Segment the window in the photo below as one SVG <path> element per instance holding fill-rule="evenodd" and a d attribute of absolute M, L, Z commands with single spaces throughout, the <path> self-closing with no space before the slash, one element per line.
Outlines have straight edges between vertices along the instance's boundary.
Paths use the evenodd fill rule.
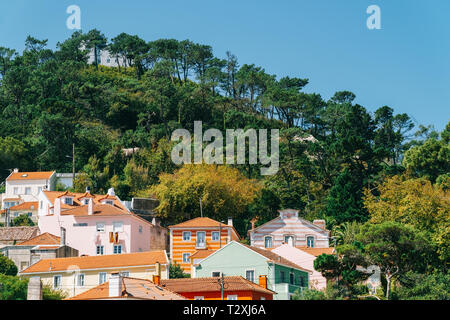
<path fill-rule="evenodd" d="M 183 253 L 182 257 L 183 261 L 183 263 L 190 263 L 190 253 Z"/>
<path fill-rule="evenodd" d="M 184 231 L 183 234 L 183 241 L 190 241 L 191 239 L 191 232 L 189 231 Z"/>
<path fill-rule="evenodd" d="M 142 233 L 143 231 L 143 229 L 141 225 L 139 225 L 139 233 Z"/>
<path fill-rule="evenodd" d="M 290 272 L 290 277 L 289 282 L 291 285 L 295 285 L 295 280 L 294 273 L 292 272 Z"/>
<path fill-rule="evenodd" d="M 31 193 L 31 188 L 29 187 L 25 187 L 25 195 L 30 195 Z"/>
<path fill-rule="evenodd" d="M 299 286 L 304 287 L 305 287 L 305 280 L 303 276 L 299 276 Z"/>
<path fill-rule="evenodd" d="M 295 246 L 295 239 L 293 235 L 285 235 L 284 238 L 284 242 L 287 244 L 293 244 L 291 245 Z"/>
<path fill-rule="evenodd" d="M 122 245 L 114 245 L 113 252 L 115 254 L 121 254 L 122 252 Z"/>
<path fill-rule="evenodd" d="M 272 248 L 272 237 L 270 236 L 266 236 L 264 239 L 265 248 Z"/>
<path fill-rule="evenodd" d="M 73 199 L 70 197 L 65 197 L 64 199 L 64 203 L 68 205 L 72 205 L 73 203 Z"/>
<path fill-rule="evenodd" d="M 285 283 L 285 273 L 284 271 L 280 271 L 280 283 Z"/>
<path fill-rule="evenodd" d="M 38 188 L 37 191 L 38 189 L 38 194 L 42 191 L 42 187 L 38 187 Z"/>
<path fill-rule="evenodd" d="M 121 222 L 113 222 L 113 231 L 116 232 L 123 232 L 123 223 Z"/>
<path fill-rule="evenodd" d="M 78 274 L 77 279 L 77 286 L 79 287 L 83 287 L 85 282 L 85 275 L 83 274 Z"/>
<path fill-rule="evenodd" d="M 311 248 L 314 248 L 314 237 L 312 236 L 308 236 L 307 239 L 307 246 Z"/>
<path fill-rule="evenodd" d="M 252 282 L 256 281 L 255 280 L 255 271 L 253 270 L 246 270 L 246 279 Z"/>
<path fill-rule="evenodd" d="M 194 300 L 204 300 L 204 296 L 194 296 Z"/>
<path fill-rule="evenodd" d="M 17 195 L 19 192 L 19 188 L 18 187 L 14 187 L 13 191 L 14 195 Z"/>
<path fill-rule="evenodd" d="M 84 199 L 83 202 L 85 205 L 89 205 L 89 199 Z"/>
<path fill-rule="evenodd" d="M 59 289 L 61 286 L 61 282 L 62 276 L 60 275 L 55 275 L 53 278 L 53 288 L 55 289 Z"/>
<path fill-rule="evenodd" d="M 219 271 L 215 271 L 213 272 L 212 273 L 212 277 L 220 277 L 221 276 L 221 272 Z"/>
<path fill-rule="evenodd" d="M 227 295 L 227 300 L 238 300 L 238 296 L 236 295 Z"/>
<path fill-rule="evenodd" d="M 212 232 L 212 241 L 219 241 L 219 232 Z"/>
<path fill-rule="evenodd" d="M 105 232 L 105 223 L 101 222 L 98 222 L 96 225 L 96 231 L 99 232 Z"/>
<path fill-rule="evenodd" d="M 128 271 L 124 271 L 120 272 L 120 275 L 123 277 L 129 277 L 130 276 L 130 272 Z"/>
<path fill-rule="evenodd" d="M 27 216 L 31 218 L 32 216 L 32 212 L 28 212 L 27 215 Z"/>
<path fill-rule="evenodd" d="M 97 255 L 103 255 L 104 253 L 104 246 L 97 246 L 96 249 Z"/>
<path fill-rule="evenodd" d="M 102 284 L 106 282 L 107 280 L 107 273 L 105 272 L 100 272 L 99 275 L 99 284 Z"/>
<path fill-rule="evenodd" d="M 199 232 L 197 232 L 197 238 L 196 247 L 199 248 L 206 248 L 206 233 L 203 231 Z"/>
<path fill-rule="evenodd" d="M 114 202 L 111 200 L 107 200 L 105 201 L 104 202 L 104 203 L 110 205 L 114 205 Z"/>

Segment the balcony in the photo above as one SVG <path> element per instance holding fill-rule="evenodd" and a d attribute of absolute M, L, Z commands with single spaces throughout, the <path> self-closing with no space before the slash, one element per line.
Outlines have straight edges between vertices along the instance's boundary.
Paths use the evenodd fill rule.
<path fill-rule="evenodd" d="M 196 249 L 206 249 L 206 242 L 196 242 Z"/>

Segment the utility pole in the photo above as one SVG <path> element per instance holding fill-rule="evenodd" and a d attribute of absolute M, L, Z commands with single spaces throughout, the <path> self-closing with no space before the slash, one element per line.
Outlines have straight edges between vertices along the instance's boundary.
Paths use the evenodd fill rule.
<path fill-rule="evenodd" d="M 221 300 L 224 300 L 224 279 L 223 272 L 221 272 L 221 277 L 220 281 L 221 287 Z"/>
<path fill-rule="evenodd" d="M 337 240 L 336 236 L 333 237 L 334 243 L 334 248 L 336 256 L 336 259 L 338 259 L 338 254 L 336 248 L 337 244 Z M 336 279 L 336 284 L 338 284 L 339 277 L 337 274 Z"/>
<path fill-rule="evenodd" d="M 219 222 L 219 250 L 221 247 L 221 222 Z"/>
<path fill-rule="evenodd" d="M 202 210 L 202 200 L 200 197 L 200 205 L 201 217 L 203 217 Z"/>

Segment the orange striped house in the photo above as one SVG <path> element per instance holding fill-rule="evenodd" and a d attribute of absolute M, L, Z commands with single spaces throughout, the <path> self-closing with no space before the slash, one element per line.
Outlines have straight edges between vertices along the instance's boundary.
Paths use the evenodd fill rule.
<path fill-rule="evenodd" d="M 210 251 L 219 249 L 224 246 L 229 242 L 234 240 L 239 241 L 240 238 L 232 223 L 232 218 L 228 219 L 228 224 L 220 223 L 210 218 L 204 217 L 198 217 L 175 225 L 169 226 L 170 234 L 170 256 L 171 262 L 179 264 L 186 273 L 191 273 L 191 256 L 200 251 L 206 250 Z"/>

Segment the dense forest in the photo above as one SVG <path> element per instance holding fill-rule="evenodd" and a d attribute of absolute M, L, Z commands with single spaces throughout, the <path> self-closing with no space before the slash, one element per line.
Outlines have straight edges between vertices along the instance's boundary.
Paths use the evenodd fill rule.
<path fill-rule="evenodd" d="M 94 29 L 86 33 L 76 32 L 53 50 L 47 49 L 47 41 L 27 37 L 23 54 L 0 46 L 0 180 L 4 179 L 14 167 L 22 171 L 49 170 L 72 173 L 72 148 L 75 144 L 75 169 L 80 173 L 74 183 L 75 191 L 83 191 L 87 185 L 96 193 L 102 193 L 112 186 L 123 201 L 138 196 L 153 196 L 161 202 L 157 210 L 165 224 L 199 216 L 201 198 L 203 214 L 219 220 L 233 216 L 239 233 L 245 238 L 252 219 L 256 219 L 258 225 L 276 217 L 278 208 L 297 208 L 305 219 L 324 219 L 343 251 L 365 248 L 373 261 L 383 257 L 370 256 L 369 244 L 380 237 L 404 236 L 411 243 L 426 243 L 422 264 L 418 267 L 409 260 L 396 261 L 402 271 L 395 274 L 401 287 L 396 294 L 403 297 L 420 296 L 413 284 L 425 285 L 421 276 L 432 273 L 428 280 L 448 286 L 447 268 L 450 257 L 450 195 L 450 122 L 442 133 L 414 122 L 407 114 L 396 114 L 390 106 L 380 106 L 374 113 L 355 103 L 355 94 L 350 91 L 336 92 L 328 101 L 316 93 L 303 92 L 310 80 L 302 77 L 278 77 L 253 64 L 240 64 L 236 56 L 227 51 L 222 59 L 215 55 L 211 46 L 186 40 L 162 39 L 148 42 L 141 38 L 123 33 L 109 40 L 99 31 Z M 194 121 L 203 121 L 203 129 L 280 129 L 280 169 L 274 176 L 260 176 L 259 164 L 229 165 L 195 165 L 175 166 L 170 157 L 172 148 L 171 133 L 178 128 L 193 130 Z M 87 63 L 89 51 L 97 52 L 106 49 L 114 56 L 118 66 L 113 68 Z M 348 261 L 339 261 L 338 272 L 355 275 L 353 264 Z M 351 292 L 357 276 L 343 280 L 345 289 Z M 126 154 L 125 148 L 140 148 Z M 411 250 L 404 246 L 397 250 Z"/>

